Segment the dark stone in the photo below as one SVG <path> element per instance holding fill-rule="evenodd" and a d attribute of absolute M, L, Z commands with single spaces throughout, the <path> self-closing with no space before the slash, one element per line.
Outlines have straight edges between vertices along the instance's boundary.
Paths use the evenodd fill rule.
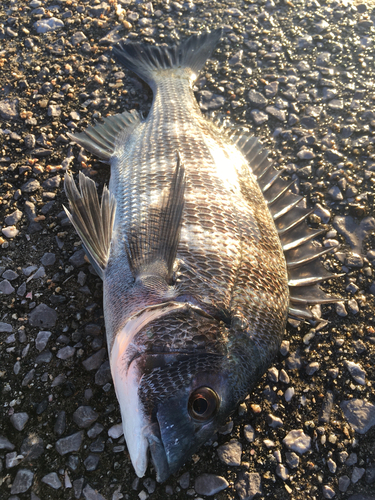
<path fill-rule="evenodd" d="M 56 176 L 50 178 L 43 182 L 42 187 L 47 190 L 52 190 L 57 189 L 60 185 L 61 179 L 60 175 L 56 175 Z"/>
<path fill-rule="evenodd" d="M 95 377 L 95 381 L 96 385 L 103 386 L 107 383 L 111 382 L 112 378 L 109 363 L 108 361 L 105 361 L 100 367 L 98 371 L 96 372 Z"/>
<path fill-rule="evenodd" d="M 10 491 L 12 495 L 16 495 L 21 493 L 25 493 L 31 486 L 33 482 L 34 473 L 26 469 L 18 469 L 15 479 L 12 485 L 11 491 Z"/>
<path fill-rule="evenodd" d="M 203 90 L 205 91 L 200 91 L 198 94 L 199 104 L 202 111 L 206 111 L 219 109 L 220 108 L 224 105 L 225 101 L 224 97 L 213 93 L 209 91 Z"/>
<path fill-rule="evenodd" d="M 43 266 L 50 266 L 54 264 L 56 259 L 56 255 L 53 253 L 47 252 L 42 256 L 41 260 L 40 260 Z"/>
<path fill-rule="evenodd" d="M 47 409 L 48 405 L 48 400 L 49 399 L 45 398 L 37 405 L 36 410 L 36 414 L 39 415 L 41 414 Z"/>
<path fill-rule="evenodd" d="M 302 117 L 300 121 L 301 126 L 307 129 L 312 129 L 317 127 L 317 122 L 315 118 L 311 116 L 304 116 L 306 117 Z"/>
<path fill-rule="evenodd" d="M 325 423 L 329 423 L 330 419 L 330 415 L 333 407 L 334 401 L 334 397 L 333 392 L 329 391 L 328 391 L 325 396 L 322 404 L 321 413 L 319 419 L 319 421 Z"/>
<path fill-rule="evenodd" d="M 76 268 L 81 266 L 85 264 L 87 264 L 87 262 L 85 259 L 85 251 L 82 249 L 81 249 L 77 251 L 69 258 L 69 262 Z"/>
<path fill-rule="evenodd" d="M 39 457 L 43 454 L 44 450 L 44 443 L 42 438 L 31 432 L 24 440 L 21 446 L 21 453 L 24 457 L 24 462 L 31 462 Z"/>
<path fill-rule="evenodd" d="M 0 450 L 5 450 L 10 451 L 14 450 L 15 446 L 4 436 L 0 436 Z"/>
<path fill-rule="evenodd" d="M 215 494 L 225 489 L 229 486 L 228 482 L 223 477 L 212 474 L 202 474 L 196 478 L 194 487 L 196 492 L 200 495 L 205 495 L 210 496 Z"/>
<path fill-rule="evenodd" d="M 74 412 L 73 416 L 73 420 L 79 428 L 87 428 L 91 426 L 98 418 L 99 417 L 98 413 L 93 410 L 90 406 L 81 406 Z"/>
<path fill-rule="evenodd" d="M 61 436 L 65 432 L 66 426 L 66 412 L 63 410 L 61 410 L 58 415 L 54 426 L 54 432 L 57 436 Z"/>
<path fill-rule="evenodd" d="M 60 455 L 64 455 L 79 450 L 81 446 L 83 439 L 84 435 L 84 431 L 80 431 L 67 437 L 59 439 L 56 443 L 56 450 Z"/>
<path fill-rule="evenodd" d="M 248 97 L 251 103 L 258 108 L 263 108 L 267 105 L 268 101 L 262 94 L 254 90 L 250 90 L 248 94 Z"/>
<path fill-rule="evenodd" d="M 254 497 L 262 495 L 261 478 L 260 474 L 254 473 L 245 472 L 241 474 L 240 473 L 238 482 L 235 484 L 235 488 L 241 500 L 252 500 Z"/>
<path fill-rule="evenodd" d="M 88 471 L 92 471 L 96 470 L 99 463 L 99 460 L 101 458 L 97 455 L 91 455 L 91 454 L 85 459 L 84 463 L 85 469 Z"/>
<path fill-rule="evenodd" d="M 101 365 L 104 359 L 106 354 L 106 350 L 104 348 L 102 349 L 83 361 L 83 365 L 87 371 L 92 371 L 90 370 L 98 369 Z"/>
<path fill-rule="evenodd" d="M 57 318 L 57 314 L 55 310 L 51 308 L 44 304 L 40 304 L 33 310 L 29 317 L 29 324 L 34 327 L 43 328 L 52 328 L 55 326 Z"/>

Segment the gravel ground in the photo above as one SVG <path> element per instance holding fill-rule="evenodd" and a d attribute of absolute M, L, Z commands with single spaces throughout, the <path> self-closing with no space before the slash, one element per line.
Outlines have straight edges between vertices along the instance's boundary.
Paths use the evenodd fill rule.
<path fill-rule="evenodd" d="M 181 3 L 165 1 L 99 0 L 3 1 L 0 10 L 0 166 L 1 174 L 0 349 L 0 498 L 8 500 L 81 499 L 92 500 L 201 498 L 207 495 L 217 499 L 375 499 L 375 318 L 374 303 L 375 223 L 373 206 L 375 189 L 374 3 L 299 1 L 201 1 Z M 152 467 L 144 479 L 135 478 L 121 431 L 120 414 L 110 375 L 104 333 L 101 282 L 85 259 L 78 238 L 61 208 L 66 199 L 61 186 L 65 170 L 84 171 L 102 187 L 109 177 L 109 168 L 69 143 L 65 132 L 81 129 L 103 116 L 134 108 L 147 114 L 152 98 L 150 90 L 111 59 L 110 45 L 119 38 L 169 44 L 192 33 L 220 26 L 225 26 L 225 36 L 197 82 L 196 94 L 203 111 L 217 110 L 261 138 L 288 177 L 296 179 L 295 191 L 305 194 L 307 205 L 315 208 L 309 224 L 328 229 L 321 243 L 333 248 L 324 265 L 346 275 L 324 286 L 344 301 L 321 309 L 321 320 L 314 325 L 290 321 L 279 356 L 254 393 L 239 408 L 230 423 L 164 484 L 156 484 Z"/>

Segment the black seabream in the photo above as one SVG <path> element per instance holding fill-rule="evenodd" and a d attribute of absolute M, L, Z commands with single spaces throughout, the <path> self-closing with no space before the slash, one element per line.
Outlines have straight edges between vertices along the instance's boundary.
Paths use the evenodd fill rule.
<path fill-rule="evenodd" d="M 138 74 L 152 89 L 154 97 L 150 112 L 145 121 L 134 111 L 108 117 L 104 121 L 70 138 L 111 165 L 109 190 L 105 188 L 100 205 L 94 182 L 80 173 L 78 191 L 71 175 L 65 175 L 65 188 L 70 204 L 69 217 L 81 238 L 88 256 L 103 280 L 105 320 L 111 371 L 120 408 L 127 447 L 137 475 L 144 476 L 150 456 L 159 482 L 166 480 L 221 426 L 251 390 L 271 363 L 280 346 L 289 313 L 298 318 L 313 318 L 308 305 L 335 301 L 319 289 L 318 282 L 331 277 L 317 259 L 328 250 L 316 245 L 313 239 L 320 231 L 309 229 L 305 221 L 310 211 L 300 206 L 301 198 L 291 192 L 289 183 L 281 178 L 282 170 L 276 170 L 258 140 L 248 135 L 234 132 L 231 136 L 202 115 L 192 91 L 192 85 L 220 38 L 221 29 L 191 37 L 177 46 L 170 47 L 121 42 L 114 46 L 113 54 L 124 66 Z"/>

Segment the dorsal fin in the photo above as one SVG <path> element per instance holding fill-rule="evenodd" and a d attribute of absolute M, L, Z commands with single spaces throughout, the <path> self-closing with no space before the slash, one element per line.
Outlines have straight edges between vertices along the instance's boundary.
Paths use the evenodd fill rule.
<path fill-rule="evenodd" d="M 156 207 L 151 206 L 146 220 L 140 221 L 130 232 L 127 237 L 126 250 L 130 267 L 135 280 L 141 281 L 148 280 L 148 287 L 158 286 L 162 283 L 170 285 L 172 281 L 174 263 L 176 258 L 177 249 L 180 238 L 185 189 L 185 170 L 178 153 L 177 165 L 171 183 L 169 192 L 163 194 L 160 205 Z"/>
<path fill-rule="evenodd" d="M 116 144 L 116 140 L 120 134 L 130 133 L 141 121 L 139 114 L 136 110 L 132 110 L 104 118 L 103 123 L 98 123 L 94 126 L 90 126 L 81 133 L 73 134 L 67 134 L 70 139 L 108 163 L 114 152 Z"/>
<path fill-rule="evenodd" d="M 289 315 L 301 319 L 313 319 L 314 317 L 308 305 L 338 302 L 341 299 L 330 296 L 317 287 L 320 282 L 341 276 L 328 272 L 318 260 L 323 255 L 332 249 L 314 245 L 313 239 L 325 231 L 311 229 L 305 222 L 306 217 L 313 211 L 298 206 L 303 198 L 293 193 L 290 189 L 294 182 L 286 181 L 281 176 L 284 170 L 278 170 L 273 167 L 272 161 L 267 158 L 269 151 L 262 146 L 258 139 L 243 132 L 243 134 L 235 134 L 232 140 L 245 156 L 253 173 L 256 177 L 275 223 L 285 255 L 288 271 L 290 298 Z"/>
<path fill-rule="evenodd" d="M 65 191 L 68 198 L 71 213 L 64 207 L 68 217 L 75 228 L 83 243 L 86 253 L 99 276 L 103 278 L 103 273 L 108 262 L 116 204 L 114 196 L 110 193 L 106 186 L 104 187 L 100 206 L 95 184 L 96 183 L 81 172 L 79 174 L 79 182 L 80 190 L 79 192 L 71 174 L 66 172 L 64 183 Z"/>

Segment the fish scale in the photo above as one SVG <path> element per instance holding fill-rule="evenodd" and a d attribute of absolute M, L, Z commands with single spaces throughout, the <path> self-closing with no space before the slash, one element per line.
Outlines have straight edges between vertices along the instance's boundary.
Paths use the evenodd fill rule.
<path fill-rule="evenodd" d="M 315 319 L 308 304 L 336 301 L 319 290 L 317 283 L 332 276 L 316 260 L 327 251 L 311 243 L 319 233 L 308 228 L 304 220 L 310 212 L 299 206 L 302 198 L 291 192 L 290 185 L 267 158 L 268 153 L 255 138 L 235 129 L 227 131 L 202 115 L 192 92 L 193 82 L 221 36 L 221 30 L 194 36 L 174 47 L 159 47 L 120 42 L 113 49 L 114 55 L 125 67 L 135 72 L 152 87 L 154 98 L 148 117 L 143 121 L 135 111 L 106 118 L 104 122 L 70 138 L 111 164 L 111 179 L 99 205 L 94 182 L 80 173 L 80 193 L 70 175 L 65 176 L 65 185 L 71 211 L 67 213 L 81 238 L 88 257 L 103 280 L 103 302 L 111 371 L 121 411 L 124 433 L 132 463 L 139 478 L 146 473 L 149 454 L 155 468 L 157 480 L 164 481 L 173 473 L 214 434 L 252 389 L 276 355 L 284 333 L 288 312 L 299 318 Z"/>

